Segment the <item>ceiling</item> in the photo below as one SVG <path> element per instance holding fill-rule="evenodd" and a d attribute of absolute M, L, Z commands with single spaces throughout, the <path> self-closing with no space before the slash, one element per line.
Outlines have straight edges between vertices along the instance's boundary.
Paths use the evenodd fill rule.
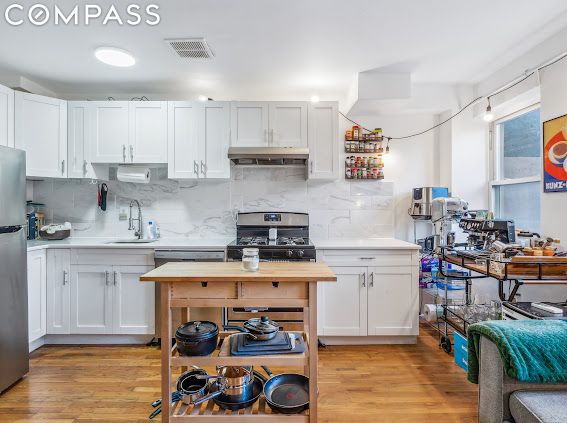
<path fill-rule="evenodd" d="M 136 27 L 96 23 L 89 26 L 32 26 L 29 22 L 14 28 L 0 20 L 0 80 L 5 82 L 17 75 L 25 76 L 66 98 L 93 98 L 111 95 L 117 98 L 143 94 L 149 97 L 191 98 L 204 94 L 219 100 L 238 99 L 306 99 L 317 93 L 323 100 L 343 97 L 358 72 L 383 67 L 389 70 L 411 71 L 413 82 L 450 84 L 475 81 L 498 68 L 567 25 L 567 2 L 560 0 L 533 1 L 529 0 L 348 0 L 153 0 L 138 4 L 157 3 L 160 7 L 161 22 L 156 26 L 141 25 Z M 206 37 L 216 56 L 211 61 L 185 60 L 176 57 L 163 40 L 181 37 Z M 138 63 L 132 68 L 113 68 L 98 62 L 93 55 L 94 49 L 105 44 L 132 51 Z M 56 2 L 42 1 L 47 5 L 56 3 L 62 10 L 71 10 L 77 1 L 60 0 Z M 97 1 L 106 11 L 113 2 L 124 9 L 127 2 Z"/>

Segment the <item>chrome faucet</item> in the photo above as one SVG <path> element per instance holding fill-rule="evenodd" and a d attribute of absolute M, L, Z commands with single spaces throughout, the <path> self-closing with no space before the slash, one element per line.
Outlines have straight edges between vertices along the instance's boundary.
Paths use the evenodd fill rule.
<path fill-rule="evenodd" d="M 138 239 L 142 239 L 142 215 L 141 206 L 138 200 L 131 200 L 129 208 L 129 225 L 128 230 L 135 230 L 134 234 Z M 135 220 L 132 216 L 132 210 L 134 205 L 137 205 L 138 212 L 138 216 Z M 134 226 L 134 225 L 134 221 L 137 221 L 137 231 Z"/>

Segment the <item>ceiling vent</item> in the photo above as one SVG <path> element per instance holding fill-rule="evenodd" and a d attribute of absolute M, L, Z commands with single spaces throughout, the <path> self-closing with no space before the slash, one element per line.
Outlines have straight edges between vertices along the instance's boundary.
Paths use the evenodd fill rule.
<path fill-rule="evenodd" d="M 204 38 L 187 38 L 185 39 L 167 39 L 165 40 L 179 57 L 189 59 L 209 59 L 215 56 Z"/>

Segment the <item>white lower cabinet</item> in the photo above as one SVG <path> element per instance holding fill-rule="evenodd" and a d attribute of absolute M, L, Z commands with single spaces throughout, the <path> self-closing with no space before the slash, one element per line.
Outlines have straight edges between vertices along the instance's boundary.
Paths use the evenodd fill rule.
<path fill-rule="evenodd" d="M 154 283 L 141 283 L 138 278 L 154 268 L 150 266 L 113 266 L 113 278 L 116 282 L 113 291 L 113 334 L 155 334 L 155 294 Z"/>
<path fill-rule="evenodd" d="M 318 327 L 319 335 L 338 336 L 365 336 L 367 332 L 367 292 L 365 278 L 367 269 L 363 267 L 332 267 L 333 272 L 337 275 L 337 283 L 320 284 L 319 297 L 318 301 L 320 310 Z"/>
<path fill-rule="evenodd" d="M 418 281 L 415 273 L 411 267 L 368 267 L 368 282 L 367 286 L 368 298 L 368 335 L 418 335 Z"/>
<path fill-rule="evenodd" d="M 70 303 L 71 317 L 71 325 L 70 329 L 72 334 L 112 334 L 112 266 L 100 265 L 77 265 L 71 267 L 71 299 Z"/>
<path fill-rule="evenodd" d="M 27 254 L 27 271 L 28 293 L 28 328 L 29 342 L 32 342 L 42 337 L 46 334 L 46 254 L 45 250 L 40 250 L 36 251 L 32 251 Z"/>
<path fill-rule="evenodd" d="M 66 249 L 54 249 L 47 251 L 47 327 L 46 329 L 48 334 L 70 334 L 70 284 L 71 280 L 70 259 L 70 250 Z"/>
<path fill-rule="evenodd" d="M 324 251 L 318 252 L 318 260 L 327 262 L 337 276 L 337 283 L 322 283 L 318 285 L 318 326 L 319 330 L 318 335 L 332 337 L 383 336 L 397 337 L 402 336 L 415 336 L 419 334 L 418 317 L 418 268 L 417 253 L 411 249 L 406 253 L 394 252 L 373 252 L 359 257 L 354 251 L 345 251 L 344 255 L 335 250 L 326 255 Z M 366 261 L 371 261 L 375 266 L 360 266 Z M 396 262 L 407 263 L 407 265 L 388 265 Z"/>
<path fill-rule="evenodd" d="M 154 283 L 139 283 L 139 277 L 153 268 L 148 266 L 72 265 L 71 272 L 71 334 L 154 334 Z"/>
<path fill-rule="evenodd" d="M 151 335 L 155 333 L 155 292 L 153 283 L 141 283 L 138 278 L 153 268 L 153 253 L 150 258 L 149 251 L 115 250 L 111 252 L 98 250 L 72 249 L 49 249 L 46 254 L 45 250 L 28 253 L 28 271 L 30 323 L 30 342 L 44 335 Z"/>

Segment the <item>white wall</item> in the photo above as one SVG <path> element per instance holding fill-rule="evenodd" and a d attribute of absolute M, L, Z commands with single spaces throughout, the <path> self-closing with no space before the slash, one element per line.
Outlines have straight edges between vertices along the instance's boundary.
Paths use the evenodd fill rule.
<path fill-rule="evenodd" d="M 567 58 L 566 60 L 542 71 L 540 76 L 541 82 L 541 120 L 546 121 L 567 114 Z M 541 210 L 542 232 L 560 238 L 563 244 L 567 246 L 567 226 L 566 222 L 567 212 L 567 192 L 561 192 L 557 193 L 542 193 L 541 202 Z"/>
<path fill-rule="evenodd" d="M 385 179 L 394 182 L 394 189 L 395 237 L 404 240 L 413 241 L 413 219 L 407 214 L 410 206 L 412 188 L 436 185 L 436 169 L 438 165 L 438 160 L 435 153 L 436 149 L 436 135 L 433 130 L 425 134 L 410 139 L 390 141 L 390 156 L 385 158 Z M 386 115 L 362 116 L 349 116 L 370 130 L 380 126 L 385 136 L 401 136 L 421 131 L 435 125 L 436 117 L 432 114 L 417 114 L 392 116 Z M 427 225 L 419 225 L 418 238 L 427 234 L 429 229 Z M 352 185 L 360 182 L 353 181 Z"/>

